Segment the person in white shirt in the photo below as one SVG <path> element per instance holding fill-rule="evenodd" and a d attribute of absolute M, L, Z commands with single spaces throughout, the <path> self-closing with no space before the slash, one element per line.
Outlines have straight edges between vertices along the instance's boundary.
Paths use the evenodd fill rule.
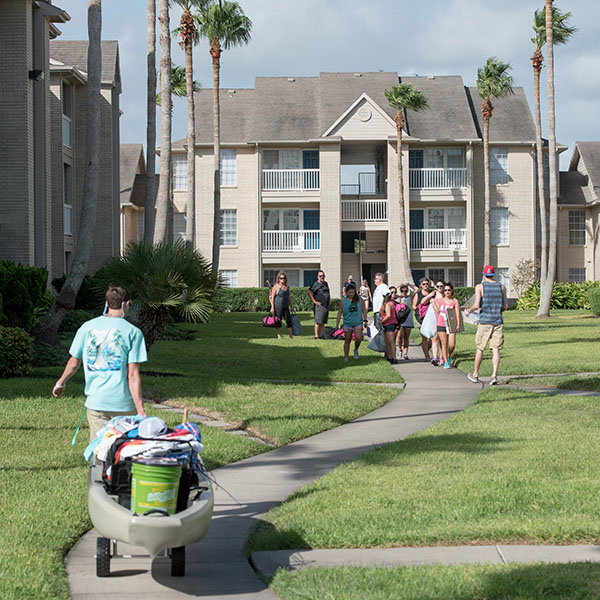
<path fill-rule="evenodd" d="M 384 296 L 390 293 L 390 289 L 383 281 L 384 277 L 383 273 L 379 272 L 375 274 L 374 279 L 375 289 L 373 295 L 373 302 L 374 324 L 377 325 L 380 319 L 379 313 L 382 305 Z"/>

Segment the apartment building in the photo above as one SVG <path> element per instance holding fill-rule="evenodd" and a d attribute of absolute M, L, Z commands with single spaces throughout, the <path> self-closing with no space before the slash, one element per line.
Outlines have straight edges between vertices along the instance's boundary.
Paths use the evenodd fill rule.
<path fill-rule="evenodd" d="M 277 270 L 284 269 L 293 285 L 309 285 L 322 267 L 335 294 L 349 274 L 370 281 L 377 270 L 386 273 L 388 283 L 398 284 L 402 276 L 398 254 L 399 202 L 394 115 L 383 92 L 401 80 L 424 92 L 430 108 L 417 114 L 407 110 L 403 144 L 404 194 L 412 276 L 450 279 L 457 285 L 473 285 L 480 280 L 483 265 L 484 211 L 484 173 L 481 102 L 475 88 L 466 87 L 460 76 L 400 77 L 395 73 L 322 73 L 317 77 L 257 78 L 253 89 L 221 89 L 221 253 L 219 271 L 230 286 L 253 286 L 273 283 Z M 511 296 L 510 274 L 520 260 L 539 257 L 539 215 L 536 208 L 536 155 L 534 122 L 522 88 L 514 88 L 514 94 L 495 101 L 490 130 L 491 234 L 491 260 Z M 578 143 L 568 174 L 562 176 L 560 249 L 568 237 L 581 239 L 581 210 L 585 211 L 588 235 L 584 244 L 572 243 L 559 261 L 559 279 L 596 278 L 595 251 L 599 171 L 598 143 Z M 196 94 L 196 173 L 197 233 L 196 246 L 206 256 L 210 256 L 213 230 L 212 133 L 212 90 L 202 90 Z M 185 223 L 186 185 L 185 139 L 173 144 L 175 205 L 181 221 Z"/>
<path fill-rule="evenodd" d="M 0 21 L 0 87 L 0 133 L 2 137 L 0 181 L 0 258 L 31 265 L 47 267 L 51 278 L 69 271 L 78 233 L 85 161 L 85 141 L 87 90 L 87 41 L 59 41 L 55 39 L 61 33 L 57 26 L 70 20 L 69 14 L 48 0 L 2 0 L 2 17 Z M 100 178 L 94 250 L 87 270 L 94 272 L 105 258 L 118 253 L 120 248 L 119 219 L 119 96 L 121 92 L 118 46 L 116 41 L 104 41 L 102 45 Z"/>

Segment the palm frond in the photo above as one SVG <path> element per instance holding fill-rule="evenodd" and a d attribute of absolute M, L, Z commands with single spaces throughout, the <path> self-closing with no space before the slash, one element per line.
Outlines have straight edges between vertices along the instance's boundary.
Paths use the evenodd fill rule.
<path fill-rule="evenodd" d="M 409 109 L 415 111 L 419 111 L 428 108 L 428 102 L 423 92 L 406 83 L 401 83 L 385 90 L 384 94 L 390 105 L 398 111 Z"/>
<path fill-rule="evenodd" d="M 488 100 L 491 98 L 498 98 L 505 95 L 513 94 L 513 77 L 507 73 L 512 69 L 510 64 L 502 62 L 494 57 L 490 57 L 483 68 L 479 68 L 477 74 L 477 86 L 478 92 L 483 100 Z"/>
<path fill-rule="evenodd" d="M 568 24 L 568 20 L 572 17 L 572 12 L 567 12 L 563 13 L 553 5 L 552 9 L 553 29 L 553 45 L 561 45 L 566 43 L 572 35 L 578 31 L 576 27 Z M 534 21 L 533 28 L 535 35 L 531 40 L 539 51 L 546 43 L 546 13 L 545 8 L 534 11 Z"/>
<path fill-rule="evenodd" d="M 222 47 L 226 49 L 247 44 L 251 39 L 252 22 L 244 13 L 238 2 L 225 0 L 224 2 L 215 2 L 210 4 L 193 16 L 201 36 L 209 40 L 218 39 Z"/>

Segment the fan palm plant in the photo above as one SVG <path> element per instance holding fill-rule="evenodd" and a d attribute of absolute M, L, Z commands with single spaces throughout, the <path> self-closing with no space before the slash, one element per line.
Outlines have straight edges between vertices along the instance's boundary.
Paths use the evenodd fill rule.
<path fill-rule="evenodd" d="M 412 275 L 410 267 L 408 238 L 406 232 L 406 217 L 402 160 L 402 133 L 405 122 L 404 110 L 408 109 L 418 111 L 428 108 L 428 103 L 424 94 L 407 83 L 401 83 L 388 89 L 384 92 L 390 106 L 396 110 L 395 122 L 397 131 L 397 162 L 399 193 L 399 235 L 401 242 L 399 246 L 401 268 L 402 272 L 400 277 L 402 281 L 412 282 Z"/>
<path fill-rule="evenodd" d="M 485 216 L 484 237 L 484 265 L 490 263 L 490 225 L 491 219 L 490 194 L 489 134 L 490 121 L 493 111 L 492 98 L 499 98 L 505 95 L 513 93 L 513 78 L 507 72 L 512 68 L 510 64 L 501 62 L 494 57 L 489 57 L 483 68 L 478 68 L 477 81 L 478 92 L 483 101 L 482 106 L 484 157 L 484 212 Z"/>
<path fill-rule="evenodd" d="M 217 282 L 216 272 L 212 270 L 209 263 L 196 251 L 188 246 L 183 239 L 171 244 L 160 242 L 155 245 L 139 242 L 132 242 L 127 245 L 122 257 L 112 257 L 106 260 L 98 272 L 98 280 L 105 290 L 108 285 L 117 284 L 125 286 L 132 293 L 132 320 L 143 331 L 148 349 L 153 344 L 167 325 L 172 315 L 189 322 L 206 321 L 212 311 L 211 297 Z"/>
<path fill-rule="evenodd" d="M 534 107 L 536 130 L 538 193 L 538 200 L 541 223 L 541 270 L 540 279 L 543 286 L 547 273 L 548 248 L 547 243 L 548 234 L 547 232 L 545 188 L 543 161 L 540 91 L 540 78 L 543 62 L 543 56 L 542 49 L 546 42 L 546 23 L 545 8 L 534 11 L 534 19 L 533 28 L 535 35 L 531 40 L 535 47 L 534 53 L 531 58 L 534 78 Z M 553 39 L 554 45 L 565 44 L 576 31 L 575 26 L 570 26 L 567 22 L 572 16 L 570 12 L 562 13 L 559 9 L 552 7 Z"/>
<path fill-rule="evenodd" d="M 219 97 L 220 75 L 220 58 L 223 50 L 246 44 L 250 41 L 252 24 L 250 19 L 245 15 L 241 7 L 237 2 L 229 0 L 214 0 L 203 8 L 195 17 L 196 24 L 200 35 L 208 40 L 210 45 L 209 51 L 211 56 L 213 69 L 213 169 L 214 211 L 212 263 L 214 268 L 218 270 L 220 243 L 220 110 Z"/>
<path fill-rule="evenodd" d="M 172 96 L 183 97 L 187 95 L 187 91 L 186 72 L 185 68 L 172 63 L 171 68 L 171 92 Z M 197 81 L 193 81 L 193 91 L 195 92 L 201 90 L 200 85 Z M 161 95 L 159 92 L 156 96 L 156 105 L 161 106 Z"/>

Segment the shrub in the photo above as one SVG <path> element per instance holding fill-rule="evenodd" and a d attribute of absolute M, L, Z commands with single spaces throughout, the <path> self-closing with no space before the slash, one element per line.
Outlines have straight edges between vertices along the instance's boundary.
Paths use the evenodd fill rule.
<path fill-rule="evenodd" d="M 74 336 L 79 327 L 88 320 L 100 315 L 99 311 L 78 309 L 68 311 L 64 318 L 59 329 L 59 334 L 62 335 Z"/>
<path fill-rule="evenodd" d="M 465 304 L 475 293 L 475 287 L 456 287 L 454 296 L 458 301 L 461 306 Z"/>
<path fill-rule="evenodd" d="M 186 341 L 192 339 L 189 331 L 186 331 L 178 328 L 172 324 L 169 324 L 160 334 L 158 338 L 159 341 Z"/>
<path fill-rule="evenodd" d="M 263 312 L 268 311 L 270 307 L 269 296 L 269 289 L 266 287 L 258 287 L 254 288 L 218 288 L 214 291 L 212 301 L 216 312 Z M 313 303 L 308 294 L 308 288 L 304 287 L 292 287 L 290 292 L 292 304 L 297 311 L 308 311 L 313 309 Z M 331 300 L 330 310 L 332 310 L 336 299 Z M 335 310 L 337 310 L 337 304 L 335 304 Z"/>
<path fill-rule="evenodd" d="M 589 301 L 591 312 L 596 316 L 600 316 L 600 287 L 593 287 L 589 289 Z"/>
<path fill-rule="evenodd" d="M 527 259 L 520 259 L 510 273 L 510 280 L 517 297 L 521 297 L 524 291 L 528 289 L 535 280 L 539 269 L 539 260 Z"/>
<path fill-rule="evenodd" d="M 2 309 L 0 313 L 0 325 L 11 327 L 21 327 L 27 331 L 31 330 L 39 317 L 35 309 L 45 304 L 46 285 L 48 274 L 46 269 L 21 265 L 8 260 L 0 261 L 0 294 L 2 298 Z"/>
<path fill-rule="evenodd" d="M 600 281 L 586 281 L 579 283 L 566 283 L 554 282 L 553 291 L 550 306 L 551 309 L 583 309 L 590 310 L 589 290 L 595 288 L 600 288 Z M 540 289 L 540 283 L 537 279 L 521 297 L 517 302 L 515 308 L 518 310 L 534 310 L 539 307 Z"/>
<path fill-rule="evenodd" d="M 42 342 L 35 342 L 33 346 L 32 366 L 37 367 L 64 366 L 68 360 L 70 356 L 66 349 L 60 346 L 55 346 Z"/>
<path fill-rule="evenodd" d="M 85 275 L 75 300 L 75 309 L 90 310 L 99 310 L 103 307 L 105 300 L 105 294 L 106 290 L 103 286 L 103 283 L 97 275 Z M 59 294 L 67 278 L 67 275 L 63 275 L 52 280 L 52 285 Z"/>
<path fill-rule="evenodd" d="M 33 339 L 27 333 L 24 329 L 16 327 L 6 327 L 0 326 L 0 378 L 6 378 L 26 375 L 31 368 Z"/>

